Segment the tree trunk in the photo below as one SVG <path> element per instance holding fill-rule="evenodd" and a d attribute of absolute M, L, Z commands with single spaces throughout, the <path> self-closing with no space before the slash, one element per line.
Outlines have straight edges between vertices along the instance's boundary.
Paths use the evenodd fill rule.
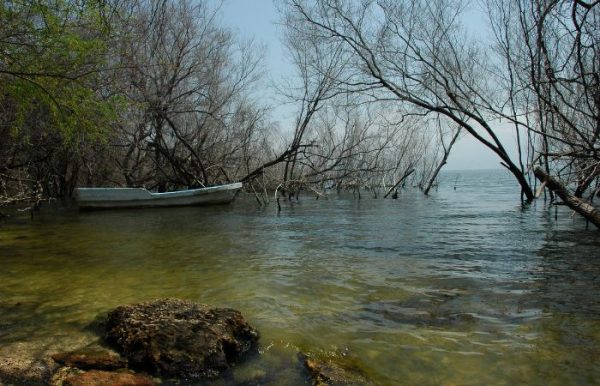
<path fill-rule="evenodd" d="M 574 195 L 566 188 L 562 182 L 546 173 L 541 167 L 535 167 L 534 172 L 535 176 L 543 183 L 545 182 L 548 189 L 557 194 L 566 205 L 581 215 L 600 229 L 600 212 L 592 205 L 586 201 Z"/>
<path fill-rule="evenodd" d="M 446 165 L 448 156 L 449 153 L 445 153 L 445 154 L 442 160 L 439 164 L 431 177 L 428 182 L 427 185 L 423 191 L 423 195 L 428 195 L 430 190 L 435 182 L 439 173 L 443 167 L 444 166 Z"/>

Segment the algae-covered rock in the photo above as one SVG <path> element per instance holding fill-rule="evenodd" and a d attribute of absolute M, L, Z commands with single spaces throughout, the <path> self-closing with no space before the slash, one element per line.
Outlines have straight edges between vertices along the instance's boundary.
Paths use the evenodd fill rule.
<path fill-rule="evenodd" d="M 199 304 L 177 299 L 163 299 L 155 301 L 119 307 L 109 314 L 105 325 L 107 342 L 111 344 L 124 356 L 128 359 L 130 367 L 141 369 L 155 375 L 187 379 L 214 378 L 226 371 L 244 355 L 255 347 L 259 337 L 258 332 L 246 322 L 239 311 L 227 308 L 212 308 Z"/>
<path fill-rule="evenodd" d="M 0 357 L 0 385 L 42 385 L 50 383 L 53 373 L 57 367 L 50 358 L 35 358 L 17 357 Z"/>
<path fill-rule="evenodd" d="M 89 370 L 93 369 L 98 370 L 115 370 L 127 367 L 127 363 L 116 353 L 100 349 L 84 349 L 65 353 L 54 354 L 52 357 L 56 362 L 65 366 L 74 367 L 85 370 Z"/>
<path fill-rule="evenodd" d="M 150 378 L 144 375 L 129 373 L 131 372 L 113 372 L 97 370 L 91 370 L 91 371 L 69 376 L 62 383 L 63 386 L 104 386 L 108 385 L 129 386 L 154 386 L 156 383 Z"/>
<path fill-rule="evenodd" d="M 349 366 L 348 365 L 331 360 L 319 360 L 306 357 L 304 363 L 304 364 L 312 379 L 312 386 L 329 386 L 354 385 L 359 386 L 370 385 L 374 385 L 374 383 L 367 379 L 360 369 Z"/>

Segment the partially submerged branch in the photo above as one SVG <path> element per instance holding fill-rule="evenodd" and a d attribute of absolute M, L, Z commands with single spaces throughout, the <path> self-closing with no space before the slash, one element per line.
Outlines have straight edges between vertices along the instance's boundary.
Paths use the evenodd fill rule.
<path fill-rule="evenodd" d="M 561 181 L 549 175 L 541 167 L 537 167 L 533 170 L 535 175 L 543 184 L 545 183 L 547 188 L 556 193 L 567 206 L 581 215 L 587 220 L 593 223 L 596 227 L 600 229 L 600 212 L 593 205 L 582 199 L 576 196 L 567 189 Z"/>
<path fill-rule="evenodd" d="M 415 169 L 413 168 L 409 170 L 408 170 L 386 193 L 383 198 L 387 198 L 388 195 L 393 191 L 408 177 L 413 173 L 415 172 Z"/>

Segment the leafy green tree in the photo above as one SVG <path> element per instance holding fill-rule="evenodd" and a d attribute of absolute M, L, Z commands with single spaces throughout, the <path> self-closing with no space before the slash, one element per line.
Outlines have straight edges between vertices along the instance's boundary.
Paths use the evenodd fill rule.
<path fill-rule="evenodd" d="M 0 3 L 0 176 L 4 186 L 11 185 L 5 181 L 13 179 L 24 179 L 37 186 L 41 181 L 48 195 L 65 195 L 71 192 L 65 181 L 77 178 L 72 166 L 88 143 L 107 138 L 119 99 L 109 93 L 104 80 L 109 63 L 109 42 L 112 31 L 111 24 L 106 16 L 110 6 L 107 2 L 93 1 L 76 2 L 65 0 L 10 0 Z M 50 175 L 62 181 L 62 185 L 49 191 L 50 185 L 57 185 L 56 181 L 50 181 Z M 6 190 L 2 193 L 6 197 L 11 193 Z"/>

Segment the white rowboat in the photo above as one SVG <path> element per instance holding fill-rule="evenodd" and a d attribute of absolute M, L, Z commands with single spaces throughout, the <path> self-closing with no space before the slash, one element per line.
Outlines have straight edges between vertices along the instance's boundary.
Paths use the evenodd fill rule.
<path fill-rule="evenodd" d="M 226 204 L 231 202 L 243 185 L 239 182 L 230 184 L 203 188 L 180 191 L 160 193 L 153 193 L 143 188 L 77 188 L 75 191 L 75 198 L 80 208 L 132 208 L 155 207 L 185 206 L 198 205 Z"/>

